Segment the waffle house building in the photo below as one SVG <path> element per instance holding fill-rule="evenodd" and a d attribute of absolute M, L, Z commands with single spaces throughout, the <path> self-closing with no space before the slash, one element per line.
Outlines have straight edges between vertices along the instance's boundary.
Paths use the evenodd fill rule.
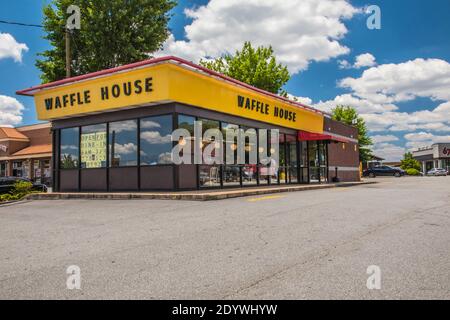
<path fill-rule="evenodd" d="M 163 57 L 46 84 L 19 91 L 16 93 L 34 97 L 39 120 L 50 121 L 52 133 L 52 173 L 54 190 L 62 192 L 106 192 L 165 190 L 195 190 L 211 188 L 233 188 L 272 185 L 327 183 L 337 178 L 341 181 L 356 181 L 360 179 L 357 129 L 332 120 L 329 115 L 309 107 L 256 88 L 176 57 Z M 178 128 L 183 128 L 194 134 L 194 124 L 201 120 L 203 130 L 214 128 L 225 132 L 230 129 L 254 129 L 256 136 L 271 129 L 279 129 L 279 162 L 276 166 L 246 163 L 238 165 L 218 164 L 173 164 L 171 156 L 172 149 L 178 143 L 171 140 L 171 133 Z M 254 144 L 250 139 L 245 142 L 245 151 L 258 150 L 258 154 L 267 151 L 271 145 L 260 146 L 257 138 Z M 200 144 L 204 147 L 212 141 L 204 141 Z"/>

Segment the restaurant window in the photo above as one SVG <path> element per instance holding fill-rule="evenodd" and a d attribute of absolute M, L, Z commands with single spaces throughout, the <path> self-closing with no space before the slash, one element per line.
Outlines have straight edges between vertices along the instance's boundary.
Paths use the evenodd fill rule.
<path fill-rule="evenodd" d="M 300 143 L 299 141 L 300 153 L 300 174 L 301 182 L 306 183 L 310 182 L 309 181 L 308 176 L 308 143 L 305 141 L 301 141 Z"/>
<path fill-rule="evenodd" d="M 75 128 L 61 129 L 60 157 L 60 169 L 71 169 L 78 168 L 79 154 L 79 127 Z M 40 166 L 38 164 L 37 166 L 40 170 Z M 40 177 L 40 172 L 39 170 L 39 179 Z"/>
<path fill-rule="evenodd" d="M 34 181 L 38 183 L 42 183 L 41 166 L 41 161 L 39 160 L 34 160 L 33 163 L 33 171 Z"/>
<path fill-rule="evenodd" d="M 109 149 L 110 155 L 109 159 L 110 163 L 110 167 L 137 166 L 137 154 L 138 150 L 137 135 L 137 120 L 126 120 L 128 121 L 113 122 L 109 124 Z"/>
<path fill-rule="evenodd" d="M 171 135 L 172 133 L 172 122 L 173 118 L 172 115 L 165 115 L 163 116 L 155 116 L 141 119 L 140 126 L 140 161 L 141 165 L 163 165 L 172 163 L 171 157 L 172 147 Z"/>
<path fill-rule="evenodd" d="M 297 153 L 297 140 L 296 136 L 294 136 L 286 135 L 286 141 L 288 157 L 288 165 L 289 179 L 289 183 L 297 183 L 298 181 L 298 174 Z"/>
<path fill-rule="evenodd" d="M 178 115 L 178 128 L 180 129 L 184 129 L 188 131 L 190 136 L 190 140 L 191 150 L 190 149 L 191 156 L 190 158 L 191 164 L 194 164 L 194 149 L 195 145 L 194 141 L 195 141 L 194 127 L 196 119 L 195 117 L 183 115 Z M 186 143 L 181 140 L 180 139 L 179 143 Z M 180 152 L 180 156 L 183 156 L 183 152 Z"/>
<path fill-rule="evenodd" d="M 0 165 L 0 177 L 5 177 L 6 175 L 6 170 L 7 166 L 6 162 L 1 162 Z"/>
<path fill-rule="evenodd" d="M 237 153 L 237 149 L 238 143 L 237 138 L 239 127 L 238 125 L 226 123 L 222 123 L 222 132 L 224 140 L 224 155 L 223 178 L 223 186 L 229 187 L 236 186 L 240 186 L 241 182 L 241 168 L 238 164 Z M 227 163 L 227 159 L 229 158 L 229 162 L 233 162 L 228 164 Z"/>
<path fill-rule="evenodd" d="M 31 169 L 31 162 L 28 160 L 22 162 L 22 177 L 25 178 L 30 179 Z"/>
<path fill-rule="evenodd" d="M 316 141 L 311 141 L 309 142 L 308 143 L 308 152 L 309 170 L 310 182 L 313 183 L 320 183 L 320 166 L 319 155 L 318 142 Z"/>
<path fill-rule="evenodd" d="M 269 184 L 272 176 L 273 182 L 277 183 L 276 177 L 278 173 L 278 169 L 277 168 L 278 164 L 273 161 L 264 165 L 261 162 L 261 158 L 271 154 L 271 147 L 270 134 L 268 130 L 260 129 L 258 131 L 258 141 L 259 139 L 258 148 L 258 164 L 259 184 L 264 185 Z M 263 144 L 259 143 L 262 141 L 266 143 Z"/>
<path fill-rule="evenodd" d="M 99 124 L 97 125 L 86 126 L 81 128 L 81 139 L 80 143 L 81 151 L 81 168 L 87 169 L 96 168 L 105 168 L 107 163 L 106 161 L 107 157 L 107 151 L 106 153 L 107 146 L 106 141 L 107 139 L 106 124 Z"/>
<path fill-rule="evenodd" d="M 242 167 L 242 181 L 243 185 L 257 185 L 257 158 L 252 155 L 257 153 L 257 133 L 256 129 L 243 127 L 245 135 L 245 163 Z"/>
<path fill-rule="evenodd" d="M 23 165 L 22 161 L 14 161 L 12 165 L 12 176 L 17 177 L 22 177 L 23 175 Z"/>
<path fill-rule="evenodd" d="M 283 184 L 287 182 L 288 178 L 288 174 L 287 169 L 288 169 L 287 162 L 286 140 L 284 134 L 280 134 L 279 137 L 279 159 L 278 176 L 277 174 L 278 181 L 273 181 L 273 184 L 277 182 Z"/>
<path fill-rule="evenodd" d="M 211 165 L 203 164 L 199 166 L 199 179 L 200 187 L 221 187 L 220 170 L 220 164 L 213 164 Z M 202 126 L 202 136 L 205 137 L 205 132 L 210 129 L 219 129 L 220 126 L 218 121 L 204 119 L 200 119 Z M 205 149 L 208 145 L 215 144 L 214 152 L 210 155 L 213 157 L 215 156 L 215 152 L 219 152 L 221 146 L 216 144 L 218 143 L 214 138 L 208 139 L 203 138 L 202 143 L 202 154 Z M 205 163 L 206 158 L 203 156 L 203 163 Z"/>
<path fill-rule="evenodd" d="M 322 182 L 326 182 L 328 181 L 327 154 L 327 143 L 323 141 L 322 141 L 318 143 L 319 156 L 320 166 L 320 181 Z"/>

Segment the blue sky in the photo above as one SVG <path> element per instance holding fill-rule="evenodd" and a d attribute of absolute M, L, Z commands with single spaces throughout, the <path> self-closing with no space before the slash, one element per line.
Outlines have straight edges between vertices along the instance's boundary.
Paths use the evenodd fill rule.
<path fill-rule="evenodd" d="M 398 160 L 405 150 L 437 142 L 450 142 L 450 18 L 450 1 L 446 0 L 374 0 L 370 1 L 354 0 L 288 0 L 284 1 L 256 0 L 243 1 L 233 0 L 180 0 L 170 23 L 172 34 L 160 55 L 173 54 L 196 62 L 203 57 L 215 57 L 239 48 L 246 39 L 258 45 L 272 45 L 280 61 L 286 64 L 293 75 L 285 89 L 303 102 L 328 112 L 337 103 L 352 104 L 366 120 L 376 143 L 374 147 L 376 153 L 390 160 Z M 38 54 L 49 47 L 40 29 L 0 24 L 0 124 L 21 125 L 37 122 L 33 99 L 16 96 L 14 91 L 40 83 L 39 72 L 34 65 Z M 0 19 L 40 24 L 42 20 L 42 7 L 48 0 L 18 0 L 3 4 Z M 369 30 L 365 24 L 369 16 L 364 10 L 369 5 L 378 5 L 381 10 L 381 30 Z"/>

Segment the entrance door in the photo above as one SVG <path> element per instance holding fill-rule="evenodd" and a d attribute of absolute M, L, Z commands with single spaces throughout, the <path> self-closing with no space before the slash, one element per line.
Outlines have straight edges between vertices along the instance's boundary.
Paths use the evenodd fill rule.
<path fill-rule="evenodd" d="M 294 136 L 286 135 L 287 158 L 287 170 L 289 179 L 289 183 L 297 183 L 299 182 L 298 173 L 299 175 L 298 168 L 299 170 L 298 163 L 298 158 L 297 141 L 296 136 Z"/>

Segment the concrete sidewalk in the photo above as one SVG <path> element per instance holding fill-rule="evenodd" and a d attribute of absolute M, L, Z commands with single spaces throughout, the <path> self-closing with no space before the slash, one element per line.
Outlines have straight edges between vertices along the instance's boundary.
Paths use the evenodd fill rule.
<path fill-rule="evenodd" d="M 82 193 L 52 193 L 32 194 L 26 197 L 26 200 L 55 200 L 78 199 L 105 200 L 104 199 L 118 200 L 135 199 L 151 200 L 149 199 L 164 200 L 176 200 L 199 201 L 203 201 L 220 200 L 241 197 L 270 194 L 278 193 L 325 189 L 341 187 L 347 187 L 378 183 L 374 181 L 363 181 L 359 182 L 350 182 L 326 184 L 314 185 L 298 185 L 280 186 L 254 187 L 234 189 L 206 190 L 178 192 L 156 192 L 112 193 Z"/>

